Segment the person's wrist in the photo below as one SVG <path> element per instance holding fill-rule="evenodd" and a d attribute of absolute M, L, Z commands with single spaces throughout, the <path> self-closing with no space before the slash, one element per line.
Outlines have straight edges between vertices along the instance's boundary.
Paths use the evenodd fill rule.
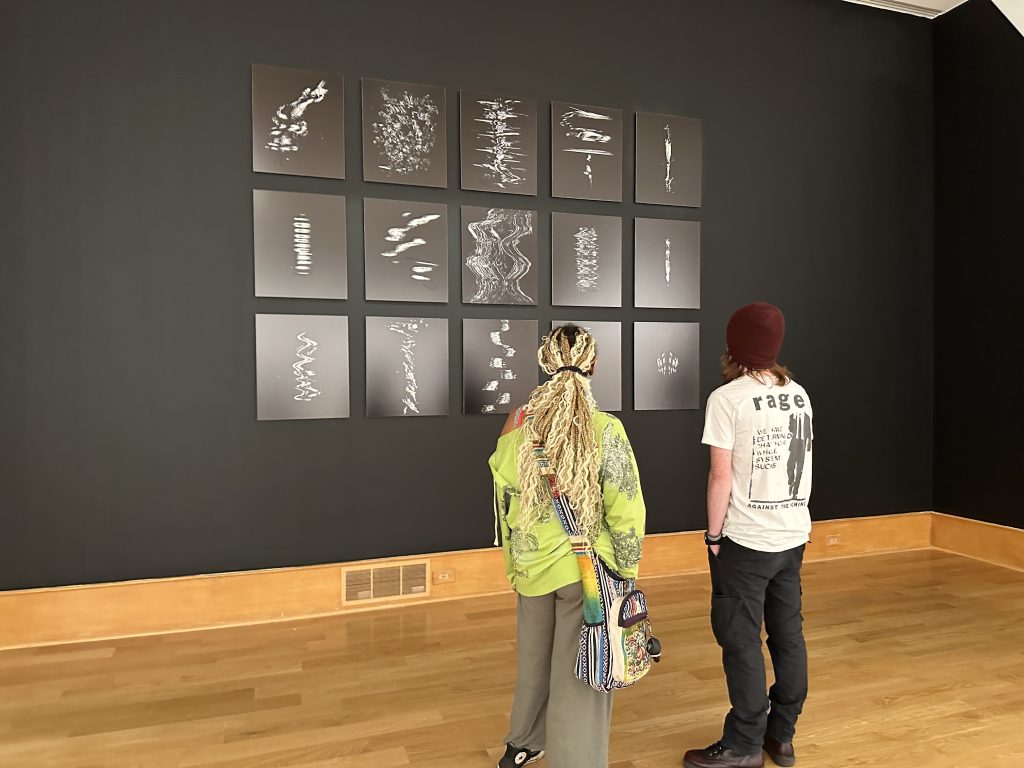
<path fill-rule="evenodd" d="M 709 531 L 705 531 L 704 536 L 704 540 L 706 545 L 710 546 L 720 544 L 723 536 L 722 531 L 714 535 Z"/>

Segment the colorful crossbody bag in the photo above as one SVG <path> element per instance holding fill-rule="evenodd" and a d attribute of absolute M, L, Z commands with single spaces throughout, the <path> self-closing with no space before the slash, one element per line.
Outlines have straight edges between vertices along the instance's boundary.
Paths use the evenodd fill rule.
<path fill-rule="evenodd" d="M 575 675 L 582 682 L 599 691 L 608 692 L 635 684 L 649 672 L 652 662 L 660 661 L 661 644 L 652 634 L 646 598 L 641 590 L 636 589 L 635 580 L 622 577 L 606 565 L 595 552 L 586 536 L 581 533 L 569 499 L 560 492 L 556 475 L 545 454 L 543 444 L 534 442 L 533 450 L 549 489 L 553 508 L 568 536 L 580 570 L 583 593 L 583 618 Z"/>

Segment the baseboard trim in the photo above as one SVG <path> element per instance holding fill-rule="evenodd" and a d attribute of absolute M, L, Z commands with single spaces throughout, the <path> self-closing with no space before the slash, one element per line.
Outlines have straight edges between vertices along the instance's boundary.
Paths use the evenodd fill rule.
<path fill-rule="evenodd" d="M 0 592 L 0 649 L 90 641 L 327 616 L 488 595 L 510 595 L 500 549 L 490 548 L 411 557 L 137 581 Z M 815 522 L 805 560 L 812 562 L 873 554 L 937 547 L 1002 565 L 1024 569 L 1024 531 L 928 512 L 908 513 Z M 363 606 L 342 604 L 342 570 L 356 566 L 393 565 L 429 559 L 431 572 L 453 571 L 455 580 L 432 584 L 429 597 Z M 699 531 L 649 535 L 645 540 L 642 578 L 660 578 L 706 571 L 706 552 Z"/>

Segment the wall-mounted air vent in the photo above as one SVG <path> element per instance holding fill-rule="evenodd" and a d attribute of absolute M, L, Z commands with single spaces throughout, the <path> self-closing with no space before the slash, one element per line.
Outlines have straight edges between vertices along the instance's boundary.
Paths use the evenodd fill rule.
<path fill-rule="evenodd" d="M 418 561 L 394 565 L 347 569 L 342 572 L 342 583 L 343 604 L 370 602 L 423 597 L 429 595 L 429 561 Z"/>

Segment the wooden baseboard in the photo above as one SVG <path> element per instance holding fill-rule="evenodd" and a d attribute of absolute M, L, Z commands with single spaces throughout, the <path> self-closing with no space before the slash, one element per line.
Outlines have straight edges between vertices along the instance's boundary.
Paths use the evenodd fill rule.
<path fill-rule="evenodd" d="M 995 564 L 1024 571 L 1024 530 L 935 512 L 932 516 L 931 543 L 933 547 Z"/>
<path fill-rule="evenodd" d="M 0 592 L 0 649 L 154 634 L 304 618 L 391 607 L 387 601 L 368 606 L 342 603 L 342 570 L 356 566 L 398 565 L 412 561 L 428 560 L 431 572 L 451 571 L 455 579 L 431 585 L 430 595 L 401 602 L 426 602 L 495 594 L 509 594 L 500 550 L 492 548 L 404 558 L 80 586 Z M 984 540 L 985 532 L 975 532 L 972 539 L 954 526 L 961 524 L 983 527 L 987 525 L 924 512 L 815 522 L 806 558 L 812 561 L 929 547 L 934 543 L 933 521 L 944 517 L 939 540 L 933 545 L 957 551 L 956 542 Z M 645 539 L 642 579 L 657 578 L 707 570 L 706 553 L 699 532 L 652 534 Z M 1009 541 L 998 549 L 983 544 L 962 553 L 991 560 L 994 551 L 1007 564 L 1019 563 L 1024 547 Z"/>

